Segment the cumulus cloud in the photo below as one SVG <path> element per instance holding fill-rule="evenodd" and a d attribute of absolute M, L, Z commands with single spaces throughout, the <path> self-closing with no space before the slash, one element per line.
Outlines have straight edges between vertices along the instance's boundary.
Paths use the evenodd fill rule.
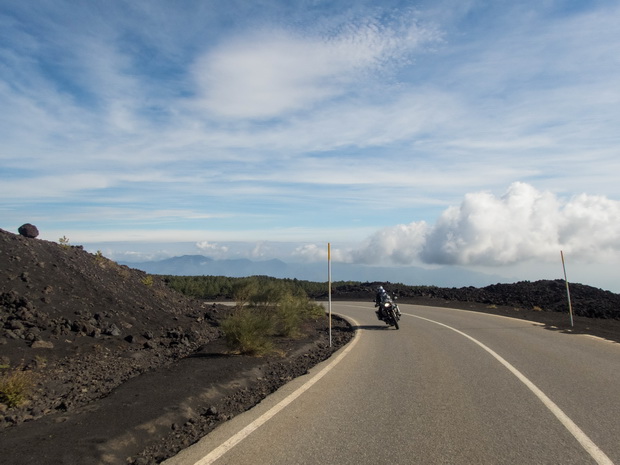
<path fill-rule="evenodd" d="M 406 225 L 398 225 L 385 228 L 379 231 L 366 240 L 362 248 L 355 250 L 350 253 L 350 261 L 358 263 L 373 264 L 388 262 L 399 264 L 409 264 L 416 260 L 423 246 L 428 233 L 429 227 L 424 221 L 416 222 Z"/>
<path fill-rule="evenodd" d="M 315 244 L 305 244 L 295 248 L 291 255 L 297 259 L 301 260 L 303 262 L 314 262 L 327 261 L 328 257 L 328 251 L 326 245 L 319 246 Z M 330 251 L 332 260 L 338 262 L 347 261 L 346 253 L 343 250 L 332 247 Z"/>
<path fill-rule="evenodd" d="M 246 243 L 246 246 L 242 247 L 243 250 L 239 250 L 239 255 L 254 260 L 259 260 L 280 259 L 289 257 L 292 250 L 298 242 L 281 242 L 269 240 L 257 240 L 259 241 Z M 239 242 L 238 245 L 244 244 L 244 242 Z M 273 233 L 269 235 L 273 238 Z"/>
<path fill-rule="evenodd" d="M 603 196 L 596 196 L 581 194 L 572 199 L 564 208 L 563 222 L 559 231 L 559 239 L 567 251 L 571 251 L 580 257 L 599 256 L 620 251 L 620 202 L 609 199 Z"/>
<path fill-rule="evenodd" d="M 546 257 L 553 253 L 557 254 L 560 247 L 558 235 L 562 217 L 560 203 L 553 194 L 539 191 L 527 184 L 517 183 L 511 185 L 506 194 L 498 198 L 487 192 L 467 194 L 459 207 L 451 207 L 443 213 L 427 237 L 420 256 L 426 263 L 499 265 L 510 264 L 533 257 Z"/>
<path fill-rule="evenodd" d="M 228 251 L 228 247 L 216 243 L 212 243 L 207 241 L 201 241 L 196 243 L 196 247 L 203 252 L 208 254 L 212 258 L 222 258 L 226 257 Z"/>
<path fill-rule="evenodd" d="M 499 197 L 487 192 L 468 193 L 459 206 L 448 207 L 432 226 L 419 222 L 382 229 L 367 240 L 362 248 L 350 252 L 351 261 L 362 263 L 379 263 L 386 260 L 398 264 L 409 264 L 419 261 L 429 264 L 497 266 L 516 264 L 530 260 L 555 260 L 561 250 L 578 260 L 587 261 L 603 260 L 613 254 L 620 254 L 620 202 L 603 197 L 583 194 L 564 200 L 550 192 L 541 191 L 528 184 L 518 182 L 511 185 L 504 195 Z"/>

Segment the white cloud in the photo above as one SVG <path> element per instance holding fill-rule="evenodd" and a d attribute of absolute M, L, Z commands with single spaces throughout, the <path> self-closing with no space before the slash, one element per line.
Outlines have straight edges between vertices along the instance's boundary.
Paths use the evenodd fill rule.
<path fill-rule="evenodd" d="M 505 266 L 533 260 L 550 261 L 557 260 L 560 250 L 577 260 L 585 262 L 608 261 L 620 256 L 620 202 L 601 196 L 582 194 L 565 201 L 550 192 L 540 191 L 526 183 L 513 183 L 503 196 L 499 197 L 487 192 L 468 193 L 460 205 L 447 208 L 432 227 L 420 222 L 385 228 L 370 237 L 362 247 L 352 252 L 351 256 L 354 261 L 364 263 L 379 263 L 387 259 L 393 263 L 404 264 L 420 261 L 430 264 L 492 266 Z"/>
<path fill-rule="evenodd" d="M 330 253 L 328 254 L 328 249 L 327 245 L 308 244 L 304 244 L 297 247 L 291 254 L 292 257 L 303 262 L 327 262 L 329 255 L 332 261 L 337 262 L 343 262 L 348 260 L 345 251 L 334 247 L 330 247 Z"/>
<path fill-rule="evenodd" d="M 422 28 L 416 22 L 411 12 L 407 12 L 398 25 L 384 26 L 378 19 L 368 18 L 356 24 L 351 22 L 335 33 L 320 35 L 316 31 L 309 33 L 282 29 L 269 31 L 263 30 L 233 39 L 218 46 L 196 61 L 194 74 L 203 99 L 202 104 L 215 115 L 236 118 L 271 118 L 311 107 L 330 98 L 339 97 L 352 92 L 352 84 L 383 68 L 388 63 L 391 68 L 400 66 L 399 60 L 405 61 L 408 54 L 422 45 L 438 38 L 435 30 Z"/>
<path fill-rule="evenodd" d="M 201 241 L 196 243 L 196 247 L 201 250 L 201 252 L 205 253 L 211 258 L 217 259 L 226 257 L 229 250 L 228 246 L 224 246 L 217 243 L 213 243 L 206 241 Z"/>
<path fill-rule="evenodd" d="M 565 206 L 558 236 L 560 244 L 569 252 L 579 259 L 591 261 L 604 258 L 611 259 L 620 252 L 620 202 L 601 196 L 596 196 L 581 194 L 571 199 Z"/>
<path fill-rule="evenodd" d="M 443 213 L 428 235 L 421 256 L 426 263 L 459 264 L 492 264 L 496 265 L 509 264 L 533 257 L 546 257 L 559 251 L 558 234 L 559 221 L 561 217 L 558 202 L 552 194 L 540 192 L 528 185 L 521 183 L 514 183 L 500 199 L 487 192 L 468 194 L 459 207 L 451 207 Z"/>
<path fill-rule="evenodd" d="M 292 256 L 299 259 L 303 262 L 315 262 L 326 261 L 328 256 L 327 248 L 321 247 L 315 244 L 305 244 L 298 247 L 293 251 Z"/>
<path fill-rule="evenodd" d="M 82 173 L 80 174 L 66 174 L 62 176 L 42 176 L 26 183 L 18 179 L 14 180 L 3 181 L 0 185 L 0 196 L 6 199 L 30 200 L 33 199 L 44 199 L 48 200 L 55 197 L 65 197 L 69 196 L 92 189 L 103 189 L 110 186 L 111 182 L 108 176 L 99 174 Z M 27 184 L 27 189 L 23 188 Z"/>
<path fill-rule="evenodd" d="M 357 263 L 374 264 L 383 264 L 388 262 L 399 264 L 409 264 L 415 262 L 424 244 L 429 227 L 424 221 L 416 222 L 406 225 L 398 225 L 382 229 L 367 239 L 362 247 L 350 253 L 350 260 Z"/>
<path fill-rule="evenodd" d="M 272 256 L 273 252 L 273 247 L 270 242 L 262 241 L 258 241 L 254 246 L 249 253 L 249 257 L 256 259 L 263 259 Z"/>

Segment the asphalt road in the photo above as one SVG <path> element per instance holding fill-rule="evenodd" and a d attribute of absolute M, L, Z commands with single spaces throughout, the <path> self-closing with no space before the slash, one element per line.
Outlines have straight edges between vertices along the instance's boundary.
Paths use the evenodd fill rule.
<path fill-rule="evenodd" d="M 620 464 L 620 345 L 586 336 L 571 335 L 547 330 L 534 323 L 472 312 L 401 304 L 401 330 L 388 329 L 376 319 L 372 303 L 332 303 L 332 311 L 350 317 L 359 327 L 357 337 L 329 360 L 314 368 L 310 373 L 291 382 L 253 409 L 231 420 L 179 455 L 167 461 L 165 465 L 250 464 L 480 464 Z"/>

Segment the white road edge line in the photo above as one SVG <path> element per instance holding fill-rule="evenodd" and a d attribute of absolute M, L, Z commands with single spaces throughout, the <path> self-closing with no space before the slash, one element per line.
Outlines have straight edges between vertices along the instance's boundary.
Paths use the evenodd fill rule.
<path fill-rule="evenodd" d="M 439 325 L 449 329 L 467 338 L 481 347 L 496 359 L 503 365 L 531 390 L 556 417 L 563 425 L 577 440 L 582 446 L 599 465 L 614 465 L 607 455 L 563 412 L 549 397 L 524 375 L 507 361 L 494 351 L 476 339 L 461 331 L 445 324 L 419 316 L 406 313 L 402 314 L 413 317 Z"/>
<path fill-rule="evenodd" d="M 209 465 L 213 463 L 243 440 L 287 406 L 300 396 L 322 378 L 332 369 L 353 349 L 359 338 L 359 332 L 356 331 L 352 341 L 344 347 L 339 355 L 320 371 L 301 386 L 269 410 L 214 449 L 201 459 L 197 461 L 194 465 Z M 353 326 L 360 326 L 353 318 L 347 317 L 351 322 Z"/>

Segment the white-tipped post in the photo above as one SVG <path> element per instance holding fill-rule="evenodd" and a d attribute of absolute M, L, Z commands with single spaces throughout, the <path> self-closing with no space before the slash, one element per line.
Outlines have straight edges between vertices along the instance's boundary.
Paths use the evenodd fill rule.
<path fill-rule="evenodd" d="M 328 310 L 329 318 L 328 316 L 329 322 L 329 346 L 332 347 L 332 317 L 331 294 L 331 246 L 328 242 Z"/>
<path fill-rule="evenodd" d="M 569 311 L 571 327 L 574 327 L 573 318 L 571 299 L 570 295 L 569 284 L 567 279 L 565 263 L 564 258 L 563 251 L 560 251 L 561 255 L 563 269 L 567 295 Z"/>

